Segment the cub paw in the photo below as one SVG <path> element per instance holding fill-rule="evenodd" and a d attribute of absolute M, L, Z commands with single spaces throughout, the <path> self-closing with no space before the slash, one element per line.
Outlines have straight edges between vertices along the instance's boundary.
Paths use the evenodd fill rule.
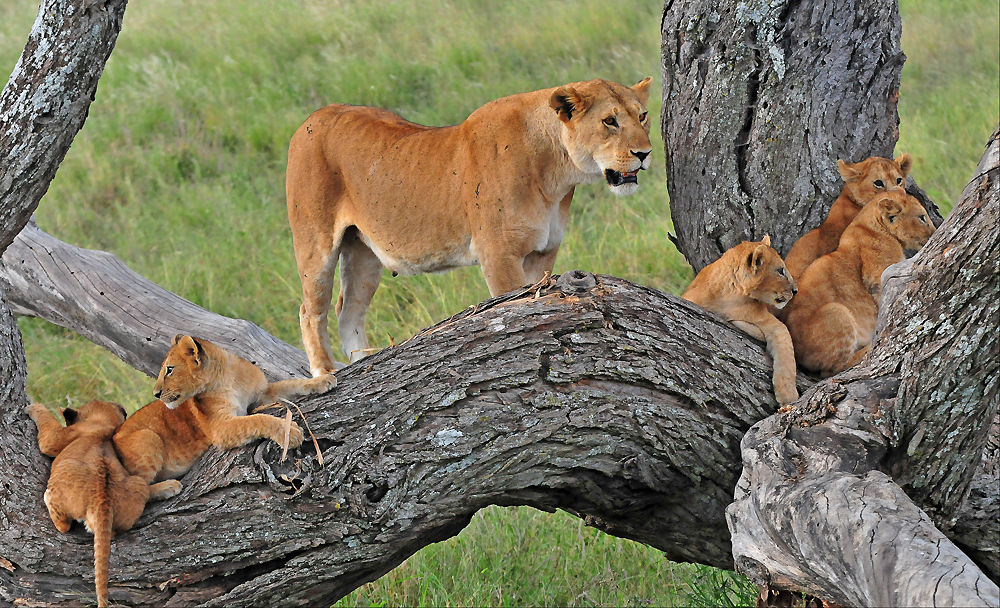
<path fill-rule="evenodd" d="M 178 480 L 170 479 L 154 484 L 149 487 L 150 491 L 149 500 L 154 501 L 162 501 L 173 497 L 180 493 L 182 486 Z"/>
<path fill-rule="evenodd" d="M 328 392 L 337 386 L 337 380 L 334 374 L 332 372 L 319 376 L 312 379 L 310 388 L 311 388 L 310 394 L 320 394 Z"/>
<path fill-rule="evenodd" d="M 798 400 L 799 396 L 797 389 L 794 386 L 789 389 L 782 390 L 775 388 L 775 397 L 779 404 L 783 406 L 790 404 Z"/>
<path fill-rule="evenodd" d="M 296 423 L 292 422 L 288 436 L 288 448 L 295 448 L 303 444 L 304 436 L 302 429 Z M 279 446 L 282 445 L 285 433 L 284 423 L 275 437 L 271 437 Z"/>
<path fill-rule="evenodd" d="M 43 405 L 39 403 L 32 403 L 25 407 L 25 410 L 31 419 L 37 423 L 39 417 L 44 415 L 48 413 L 47 408 Z"/>

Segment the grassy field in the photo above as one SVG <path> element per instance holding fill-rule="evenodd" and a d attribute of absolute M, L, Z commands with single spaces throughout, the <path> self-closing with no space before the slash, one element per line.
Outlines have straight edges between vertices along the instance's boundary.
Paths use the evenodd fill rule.
<path fill-rule="evenodd" d="M 481 104 L 503 95 L 599 76 L 631 85 L 649 74 L 655 79 L 649 111 L 659 124 L 659 1 L 636 0 L 625 5 L 594 0 L 490 2 L 486 0 L 399 2 L 255 0 L 234 4 L 214 0 L 133 2 L 88 119 L 36 214 L 41 228 L 70 243 L 114 252 L 140 274 L 217 313 L 251 320 L 282 339 L 300 345 L 297 317 L 300 295 L 284 204 L 284 166 L 288 138 L 309 112 L 331 101 L 383 106 L 423 124 L 456 124 Z M 460 536 L 424 549 L 387 576 L 344 599 L 342 605 L 485 605 L 548 604 L 654 605 L 742 603 L 753 595 L 741 580 L 708 568 L 669 563 L 654 549 L 601 534 L 567 515 L 498 508 L 483 510 Z M 1000 114 L 998 75 L 1000 32 L 997 0 L 902 0 L 906 65 L 900 95 L 900 140 L 896 153 L 909 152 L 915 157 L 914 177 L 947 210 L 965 185 Z M 636 196 L 616 199 L 601 184 L 578 188 L 556 272 L 579 268 L 611 274 L 677 294 L 691 278 L 691 271 L 666 237 L 670 227 L 660 136 L 653 130 L 654 161 Z M 32 396 L 53 406 L 109 397 L 133 409 L 151 400 L 152 381 L 74 334 L 40 321 L 22 319 Z M 372 346 L 384 346 L 489 296 L 478 268 L 441 275 L 401 278 L 385 277 L 367 318 Z M 0 71 L 10 74 L 38 7 L 25 0 L 0 0 Z"/>

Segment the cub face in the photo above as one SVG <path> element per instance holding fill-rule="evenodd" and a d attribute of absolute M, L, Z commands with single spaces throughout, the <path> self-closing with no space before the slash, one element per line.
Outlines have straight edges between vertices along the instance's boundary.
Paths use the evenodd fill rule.
<path fill-rule="evenodd" d="M 649 167 L 652 148 L 649 138 L 650 120 L 646 106 L 651 81 L 649 77 L 631 87 L 625 87 L 615 83 L 599 80 L 577 83 L 560 87 L 552 93 L 549 104 L 562 122 L 562 141 L 572 161 L 580 171 L 595 176 L 602 175 L 615 195 L 633 194 L 638 188 L 637 173 Z"/>
<path fill-rule="evenodd" d="M 854 201 L 862 206 L 876 197 L 889 191 L 904 188 L 905 179 L 909 173 L 912 166 L 912 160 L 909 154 L 905 153 L 894 160 L 878 157 L 871 157 L 858 163 L 847 163 L 842 160 L 838 160 L 838 169 L 845 182 L 845 188 L 849 190 Z"/>
<path fill-rule="evenodd" d="M 745 242 L 746 250 L 740 257 L 739 273 L 742 277 L 742 282 L 745 294 L 753 299 L 778 309 L 783 308 L 798 291 L 795 281 L 787 270 L 781 257 L 770 245 L 770 236 L 765 236 L 760 243 Z"/>
<path fill-rule="evenodd" d="M 175 409 L 185 401 L 199 393 L 206 383 L 207 375 L 204 367 L 207 357 L 204 347 L 193 337 L 178 334 L 173 339 L 172 344 L 162 365 L 154 387 L 154 396 L 164 402 L 168 409 Z"/>
<path fill-rule="evenodd" d="M 903 192 L 890 192 L 877 200 L 882 222 L 888 230 L 900 243 L 904 249 L 919 250 L 929 239 L 935 228 L 923 207 L 917 199 Z"/>

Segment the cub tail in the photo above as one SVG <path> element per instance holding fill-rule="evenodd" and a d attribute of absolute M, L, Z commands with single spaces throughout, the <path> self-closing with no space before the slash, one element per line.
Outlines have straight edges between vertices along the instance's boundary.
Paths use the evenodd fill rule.
<path fill-rule="evenodd" d="M 108 607 L 108 586 L 109 574 L 110 546 L 113 535 L 113 516 L 112 507 L 106 494 L 93 502 L 88 511 L 86 521 L 88 527 L 94 533 L 94 554 L 95 582 L 97 598 L 99 608 Z"/>

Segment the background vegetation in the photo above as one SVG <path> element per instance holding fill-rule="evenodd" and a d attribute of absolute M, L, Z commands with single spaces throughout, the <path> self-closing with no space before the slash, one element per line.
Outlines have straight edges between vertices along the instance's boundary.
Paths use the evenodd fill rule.
<path fill-rule="evenodd" d="M 135 270 L 176 293 L 220 314 L 249 319 L 285 341 L 300 345 L 297 317 L 300 295 L 284 204 L 284 169 L 288 138 L 311 111 L 332 101 L 383 106 L 423 124 L 454 124 L 484 103 L 503 95 L 601 76 L 630 85 L 650 74 L 656 82 L 649 110 L 658 118 L 660 1 L 532 0 L 321 1 L 317 0 L 148 0 L 130 5 L 118 46 L 109 62 L 89 118 L 36 214 L 41 228 L 75 245 L 114 252 Z M 423 550 L 385 577 L 345 598 L 343 605 L 648 605 L 752 603 L 753 592 L 741 578 L 705 567 L 669 563 L 654 549 L 598 533 L 566 514 L 495 508 L 481 511 L 461 535 Z M 902 0 L 903 44 L 907 57 L 900 95 L 900 140 L 897 150 L 915 156 L 914 176 L 946 211 L 967 182 L 1000 115 L 998 0 Z M 691 278 L 690 268 L 666 238 L 670 225 L 660 136 L 653 128 L 653 170 L 642 175 L 639 195 L 617 199 L 599 184 L 577 189 L 568 234 L 555 272 L 578 268 L 615 275 L 678 294 Z M 133 410 L 151 400 L 152 381 L 73 333 L 37 320 L 22 319 L 32 396 L 52 406 L 100 398 L 115 399 Z M 441 275 L 401 278 L 385 276 L 368 317 L 372 346 L 384 346 L 489 296 L 478 268 Z M 34 0 L 0 0 L 0 72 L 11 73 L 38 10 Z"/>

